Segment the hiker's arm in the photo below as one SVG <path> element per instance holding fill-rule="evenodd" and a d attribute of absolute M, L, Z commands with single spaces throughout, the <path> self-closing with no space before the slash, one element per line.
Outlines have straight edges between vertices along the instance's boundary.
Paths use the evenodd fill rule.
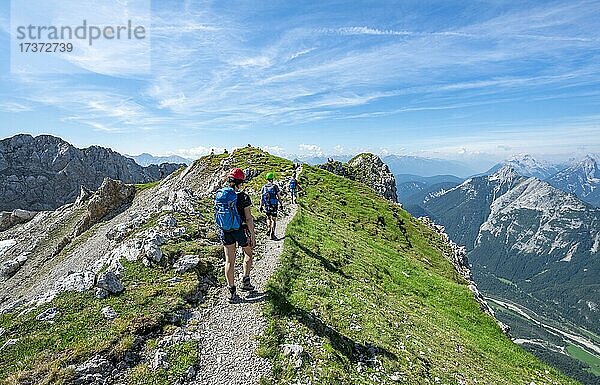
<path fill-rule="evenodd" d="M 245 215 L 246 221 L 250 235 L 250 245 L 253 247 L 257 246 L 256 245 L 255 232 L 253 218 L 250 206 L 244 208 Z"/>

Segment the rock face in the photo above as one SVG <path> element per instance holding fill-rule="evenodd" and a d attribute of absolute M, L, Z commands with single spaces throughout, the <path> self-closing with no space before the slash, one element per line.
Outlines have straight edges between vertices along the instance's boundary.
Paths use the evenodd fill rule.
<path fill-rule="evenodd" d="M 136 164 L 134 160 L 123 156 L 109 149 L 97 146 L 81 149 L 75 147 L 59 138 L 48 135 L 34 136 L 22 134 L 0 141 L 0 210 L 11 211 L 15 209 L 25 209 L 34 211 L 51 210 L 75 201 L 82 185 L 91 190 L 96 190 L 102 183 L 105 177 L 120 180 L 126 183 L 145 183 L 159 180 L 186 164 L 173 164 L 167 163 L 145 167 Z"/>
<path fill-rule="evenodd" d="M 352 173 L 347 164 L 337 161 L 330 160 L 326 163 L 322 165 L 319 165 L 320 168 L 328 171 L 337 175 L 349 178 L 354 180 Z"/>
<path fill-rule="evenodd" d="M 395 178 L 389 168 L 378 156 L 368 153 L 364 153 L 358 155 L 345 164 L 338 161 L 331 161 L 319 167 L 333 173 L 365 184 L 377 192 L 385 198 L 393 202 L 398 202 Z"/>
<path fill-rule="evenodd" d="M 85 217 L 80 220 L 72 234 L 73 238 L 83 233 L 109 213 L 117 209 L 121 206 L 130 202 L 135 197 L 135 186 L 126 184 L 120 181 L 105 178 L 101 186 L 95 194 L 91 196 L 87 205 L 87 213 Z M 77 200 L 80 206 L 88 198 L 83 198 L 81 194 Z"/>
<path fill-rule="evenodd" d="M 372 188 L 385 198 L 394 202 L 397 202 L 397 195 L 395 178 L 387 165 L 376 155 L 367 153 L 365 154 L 360 154 L 348 162 L 348 164 L 353 172 L 355 180 L 357 180 L 367 185 Z"/>
<path fill-rule="evenodd" d="M 24 223 L 32 219 L 37 213 L 20 209 L 16 209 L 11 212 L 0 212 L 0 231 L 3 231 L 17 224 Z"/>

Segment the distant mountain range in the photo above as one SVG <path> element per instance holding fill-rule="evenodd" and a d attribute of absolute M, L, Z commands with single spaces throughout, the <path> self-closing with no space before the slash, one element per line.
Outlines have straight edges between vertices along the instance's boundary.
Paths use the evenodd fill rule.
<path fill-rule="evenodd" d="M 548 183 L 562 190 L 575 194 L 581 199 L 597 207 L 600 207 L 600 165 L 599 167 L 600 156 L 596 155 L 588 155 L 583 160 L 572 163 L 571 165 L 555 174 L 547 180 Z"/>
<path fill-rule="evenodd" d="M 413 156 L 389 155 L 381 159 L 388 165 L 390 169 L 395 175 L 402 174 L 409 174 L 427 177 L 441 175 L 453 175 L 459 177 L 467 177 L 476 174 L 478 171 L 464 163 L 458 161 L 419 157 Z"/>
<path fill-rule="evenodd" d="M 23 209 L 37 211 L 55 209 L 67 203 L 75 202 L 82 186 L 95 191 L 107 176 L 128 183 L 145 183 L 159 180 L 186 164 L 164 163 L 160 165 L 140 166 L 135 161 L 109 149 L 97 146 L 81 149 L 75 147 L 60 138 L 48 135 L 33 136 L 25 134 L 21 134 L 0 141 L 0 211 L 5 210 Z"/>
<path fill-rule="evenodd" d="M 429 193 L 450 189 L 461 183 L 464 180 L 452 175 L 440 175 L 429 177 L 425 177 L 407 174 L 395 174 L 397 186 L 398 201 L 402 203 L 404 208 L 416 216 L 426 216 L 426 213 L 420 207 L 421 203 Z"/>
<path fill-rule="evenodd" d="M 505 166 L 509 166 L 518 174 L 525 177 L 534 177 L 547 182 L 558 189 L 574 194 L 582 200 L 596 207 L 600 207 L 600 155 L 590 154 L 581 159 L 560 163 L 553 163 L 536 159 L 530 155 L 517 155 L 497 164 L 484 173 L 478 174 L 474 173 L 466 176 L 483 176 L 492 175 Z M 454 167 L 452 161 L 434 160 L 412 157 L 400 157 L 396 155 L 384 158 L 391 161 L 395 166 L 388 164 L 395 175 L 398 186 L 398 196 L 400 201 L 407 205 L 413 205 L 430 193 L 451 187 L 453 183 L 458 184 L 464 179 L 454 176 L 461 176 L 466 174 L 452 173 L 444 175 L 444 171 Z M 436 164 L 435 168 L 424 170 L 425 165 L 431 165 Z M 432 179 L 429 173 L 438 171 Z M 421 170 L 420 173 L 411 170 Z M 445 161 L 448 165 L 442 166 Z"/>
<path fill-rule="evenodd" d="M 600 335 L 600 281 L 600 209 L 582 201 L 577 197 L 535 177 L 522 176 L 519 172 L 547 176 L 552 166 L 544 166 L 534 162 L 516 162 L 512 160 L 498 168 L 491 174 L 471 178 L 456 186 L 429 192 L 422 199 L 405 206 L 414 215 L 426 215 L 445 227 L 452 240 L 466 246 L 474 277 L 484 294 L 496 299 L 500 303 L 508 302 L 528 310 L 532 314 L 582 338 L 587 338 L 587 330 Z M 582 182 L 591 178 L 564 178 L 573 175 L 597 175 L 597 164 L 589 157 L 552 176 L 551 180 L 555 183 L 570 181 L 569 186 L 580 193 L 591 192 L 580 188 Z M 565 337 L 557 343 L 564 347 L 575 342 Z M 531 327 L 518 327 L 516 332 L 528 334 Z M 521 326 L 522 321 L 504 318 L 500 319 L 510 324 L 514 322 Z M 564 362 L 564 357 L 554 356 L 557 361 Z M 599 341 L 592 340 L 591 345 L 600 346 Z M 544 350 L 543 355 L 553 355 L 550 351 Z M 587 374 L 578 372 L 583 379 Z M 517 333 L 515 337 L 526 337 Z M 520 166 L 518 172 L 514 165 Z"/>
<path fill-rule="evenodd" d="M 134 159 L 139 165 L 146 167 L 152 165 L 159 165 L 164 163 L 183 164 L 190 165 L 193 161 L 189 159 L 176 155 L 166 156 L 154 156 L 150 154 L 146 153 L 141 154 L 136 156 L 130 155 L 125 155 L 126 157 Z"/>
<path fill-rule="evenodd" d="M 494 173 L 504 166 L 507 165 L 513 169 L 520 175 L 528 177 L 535 177 L 539 179 L 544 180 L 552 176 L 566 167 L 564 164 L 553 164 L 546 161 L 536 160 L 533 156 L 525 154 L 527 155 L 516 155 L 496 165 L 486 172 L 484 175 L 490 175 Z"/>

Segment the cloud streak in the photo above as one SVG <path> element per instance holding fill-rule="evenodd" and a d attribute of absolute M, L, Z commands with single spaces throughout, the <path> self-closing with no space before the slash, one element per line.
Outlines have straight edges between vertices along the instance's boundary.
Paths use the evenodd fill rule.
<path fill-rule="evenodd" d="M 353 10 L 338 10 L 343 17 L 336 18 L 318 11 L 303 13 L 291 8 L 275 16 L 265 10 L 230 7 L 220 10 L 217 5 L 178 2 L 174 4 L 158 4 L 153 14 L 152 43 L 152 73 L 145 77 L 117 77 L 99 53 L 92 53 L 86 60 L 73 58 L 73 62 L 97 75 L 44 79 L 25 75 L 0 80 L 0 111 L 19 113 L 19 104 L 28 108 L 50 107 L 56 109 L 63 121 L 74 122 L 100 132 L 142 132 L 168 128 L 189 132 L 242 132 L 263 127 L 327 126 L 346 122 L 371 121 L 375 129 L 391 131 L 398 126 L 389 123 L 390 118 L 420 114 L 426 125 L 437 125 L 441 138 L 447 122 L 468 125 L 467 119 L 490 110 L 491 106 L 524 101 L 551 101 L 559 98 L 575 100 L 584 96 L 599 101 L 592 88 L 600 85 L 600 46 L 596 20 L 600 15 L 600 5 L 594 2 L 552 3 L 529 7 L 515 5 L 506 12 L 478 14 L 458 25 L 441 19 L 424 23 L 411 21 L 412 16 L 393 12 L 384 19 L 364 8 L 357 14 L 344 14 Z M 446 114 L 441 123 L 429 120 L 431 114 Z M 458 119 L 458 112 L 469 118 Z"/>

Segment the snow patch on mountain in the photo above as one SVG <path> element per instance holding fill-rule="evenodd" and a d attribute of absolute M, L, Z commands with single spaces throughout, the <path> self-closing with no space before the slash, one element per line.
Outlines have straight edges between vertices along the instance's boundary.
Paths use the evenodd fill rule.
<path fill-rule="evenodd" d="M 542 180 L 547 178 L 561 170 L 564 166 L 557 165 L 541 160 L 535 159 L 533 156 L 525 154 L 520 154 L 512 157 L 493 167 L 488 173 L 489 174 L 495 173 L 497 170 L 507 166 L 513 169 L 518 174 L 527 177 L 535 177 Z"/>
<path fill-rule="evenodd" d="M 595 206 L 600 206 L 600 161 L 595 155 L 588 155 L 582 160 L 574 163 L 567 168 L 548 179 L 548 182 L 554 186 L 568 192 L 575 194 L 583 200 Z"/>
<path fill-rule="evenodd" d="M 569 262 L 571 261 L 573 256 L 577 250 L 579 245 L 578 243 L 575 244 L 571 246 L 571 247 L 564 258 L 559 261 L 563 262 Z"/>
<path fill-rule="evenodd" d="M 448 189 L 441 189 L 437 191 L 430 193 L 424 198 L 423 202 L 425 203 L 434 198 L 440 197 L 453 190 L 457 188 L 455 187 L 456 188 Z M 476 195 L 476 190 L 475 190 L 471 188 L 469 197 L 471 199 L 475 197 Z"/>
<path fill-rule="evenodd" d="M 590 251 L 592 252 L 590 253 L 597 253 L 600 249 L 600 233 L 598 233 L 595 238 L 593 246 Z"/>

